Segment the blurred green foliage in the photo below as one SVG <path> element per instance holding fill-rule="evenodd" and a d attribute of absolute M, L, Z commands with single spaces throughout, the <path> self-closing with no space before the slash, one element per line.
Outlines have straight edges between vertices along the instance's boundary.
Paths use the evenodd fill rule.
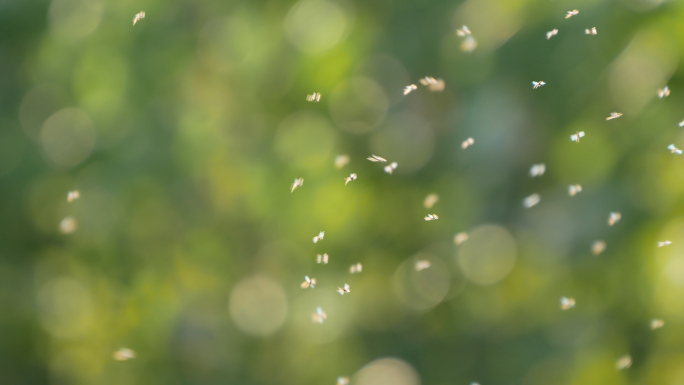
<path fill-rule="evenodd" d="M 248 1 L 194 0 L 0 0 L 0 336 L 0 382 L 4 384 L 333 384 L 338 376 L 350 376 L 353 384 L 608 384 L 684 384 L 684 159 L 666 150 L 670 143 L 684 148 L 684 136 L 678 124 L 684 117 L 684 2 L 661 0 L 480 0 L 454 1 L 358 0 Z M 466 24 L 478 43 L 473 52 L 464 52 L 455 30 Z M 399 163 L 392 176 L 364 158 L 373 153 Z M 417 81 L 425 75 L 445 79 L 445 91 L 431 93 Z M 127 362 L 114 361 L 111 354 L 124 346 L 137 354 Z M 530 179 L 527 170 L 534 163 L 546 163 L 544 176 Z M 525 210 L 521 200 L 536 192 L 542 197 L 539 205 Z M 605 239 L 607 250 L 596 257 L 590 252 L 593 241 Z M 576 308 L 562 312 L 558 300 L 564 296 L 576 299 Z M 71 235 L 59 231 L 65 216 L 78 224 Z M 618 372 L 615 361 L 629 353 L 634 364 Z M 328 314 L 323 325 L 311 322 L 318 305 Z M 423 208 L 423 199 L 432 192 L 440 197 L 432 209 Z M 318 279 L 315 289 L 300 289 L 305 275 Z M 336 170 L 335 157 L 347 153 L 351 163 Z M 582 184 L 583 191 L 572 198 L 566 193 L 569 184 Z M 623 220 L 609 228 L 608 214 L 620 211 Z M 466 231 L 471 239 L 455 246 L 454 234 Z M 418 273 L 413 263 L 428 259 L 432 267 Z M 362 262 L 364 272 L 349 276 L 349 265 Z M 659 100 L 657 90 L 667 84 L 673 95 Z M 304 101 L 313 91 L 323 94 L 319 104 Z M 306 183 L 291 194 L 290 183 L 301 176 Z M 328 265 L 316 265 L 316 254 L 329 253 Z M 334 289 L 348 282 L 352 291 L 341 297 Z M 653 318 L 665 320 L 662 330 L 648 328 Z M 579 144 L 568 139 L 579 130 L 587 133 Z M 65 197 L 73 189 L 82 197 L 70 204 Z M 147 17 L 132 26 L 133 16 L 143 9 Z M 419 88 L 404 97 L 403 88 L 414 82 Z M 604 120 L 613 110 L 625 114 L 617 120 Z M 463 151 L 460 144 L 470 136 L 476 143 Z M 324 229 L 325 239 L 315 244 L 310 240 Z M 423 221 L 428 212 L 439 215 L 438 221 Z M 581 12 L 568 20 L 563 15 L 574 8 Z M 344 186 L 348 174 L 357 173 L 359 178 Z M 531 80 L 548 83 L 532 91 Z M 547 40 L 545 34 L 556 27 L 559 34 Z M 667 240 L 674 244 L 658 249 L 657 242 Z M 583 33 L 596 26 L 596 37 Z"/>

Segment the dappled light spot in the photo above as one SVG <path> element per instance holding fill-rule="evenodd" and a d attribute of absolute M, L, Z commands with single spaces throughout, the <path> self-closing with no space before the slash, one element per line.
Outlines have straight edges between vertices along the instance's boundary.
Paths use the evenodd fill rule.
<path fill-rule="evenodd" d="M 89 117 L 82 110 L 75 108 L 66 108 L 55 113 L 45 121 L 41 133 L 41 141 L 46 157 L 57 166 L 70 168 L 77 165 L 86 159 L 90 154 L 95 144 L 95 131 L 92 123 Z"/>
<path fill-rule="evenodd" d="M 458 250 L 457 262 L 464 274 L 471 282 L 480 285 L 490 285 L 498 282 L 507 276 L 512 270 L 516 262 L 517 254 L 516 242 L 512 235 L 503 227 L 496 225 L 483 225 L 469 232 L 469 239 Z"/>
<path fill-rule="evenodd" d="M 417 114 L 406 112 L 390 116 L 382 125 L 381 129 L 371 137 L 370 145 L 371 150 L 397 162 L 401 166 L 396 173 L 410 173 L 418 170 L 426 165 L 433 155 L 435 144 L 435 136 L 432 128 L 428 122 Z"/>
<path fill-rule="evenodd" d="M 290 115 L 279 125 L 274 137 L 274 145 L 277 153 L 282 160 L 300 168 L 317 169 L 328 164 L 336 137 L 333 128 L 329 121 L 323 115 L 313 112 L 301 111 Z"/>
<path fill-rule="evenodd" d="M 67 277 L 61 277 L 50 280 L 38 290 L 37 304 L 42 326 L 49 334 L 56 338 L 70 340 L 78 338 L 88 333 L 93 325 L 94 321 L 93 310 L 93 301 L 87 288 L 78 280 Z"/>
<path fill-rule="evenodd" d="M 381 358 L 368 364 L 356 373 L 352 379 L 351 383 L 358 385 L 420 385 L 420 380 L 418 374 L 412 366 L 404 361 L 396 358 Z"/>
<path fill-rule="evenodd" d="M 105 5 L 102 0 L 53 0 L 50 5 L 48 16 L 48 20 L 51 32 L 57 37 L 64 40 L 77 40 L 85 37 L 94 31 L 100 24 Z"/>
<path fill-rule="evenodd" d="M 284 21 L 284 30 L 289 41 L 301 51 L 312 54 L 321 53 L 333 47 L 344 38 L 351 28 L 352 21 L 346 10 L 333 2 L 322 0 L 304 0 L 295 4 L 290 10 Z"/>
<path fill-rule="evenodd" d="M 388 106 L 387 96 L 380 86 L 374 81 L 370 79 L 361 77 L 357 77 L 343 81 L 336 86 L 330 95 L 329 102 L 330 114 L 337 125 L 345 131 L 355 134 L 361 134 L 373 131 L 384 119 L 387 112 Z"/>
<path fill-rule="evenodd" d="M 395 271 L 392 279 L 392 283 L 395 294 L 399 297 L 406 306 L 414 310 L 426 310 L 435 306 L 441 302 L 449 291 L 451 283 L 451 278 L 448 265 L 439 258 L 433 255 L 425 253 L 420 253 L 405 260 Z"/>
<path fill-rule="evenodd" d="M 257 336 L 265 336 L 273 333 L 281 327 L 286 318 L 288 305 L 284 292 L 279 284 L 264 276 L 257 275 L 242 280 L 233 288 L 229 302 L 229 309 L 231 317 L 237 328 L 245 333 Z"/>

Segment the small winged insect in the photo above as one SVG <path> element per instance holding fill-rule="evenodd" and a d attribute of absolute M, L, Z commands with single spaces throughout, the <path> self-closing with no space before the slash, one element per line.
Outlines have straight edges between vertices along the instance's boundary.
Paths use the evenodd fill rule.
<path fill-rule="evenodd" d="M 439 219 L 439 217 L 435 214 L 426 214 L 428 215 L 424 217 L 425 222 L 426 221 L 434 221 Z"/>
<path fill-rule="evenodd" d="M 532 81 L 533 89 L 537 89 L 545 85 L 547 84 L 543 81 L 538 81 L 540 82 L 534 81 Z"/>
<path fill-rule="evenodd" d="M 327 319 L 327 314 L 323 311 L 321 307 L 317 307 L 316 312 L 312 314 L 312 321 L 316 323 L 321 324 Z"/>
<path fill-rule="evenodd" d="M 134 25 L 139 21 L 145 18 L 145 16 L 146 16 L 144 11 L 142 11 L 138 13 L 134 16 L 133 22 L 133 26 Z"/>
<path fill-rule="evenodd" d="M 73 190 L 75 191 L 69 191 L 67 195 L 67 201 L 70 203 L 80 198 L 80 192 L 77 190 Z"/>
<path fill-rule="evenodd" d="M 469 138 L 462 142 L 461 147 L 462 149 L 466 149 L 474 144 L 474 139 L 471 137 L 469 137 Z"/>
<path fill-rule="evenodd" d="M 405 95 L 407 95 L 418 88 L 417 87 L 415 84 L 411 84 L 411 85 L 405 87 L 403 93 Z"/>
<path fill-rule="evenodd" d="M 338 287 L 336 291 L 342 295 L 349 293 L 350 293 L 350 289 L 349 285 L 345 283 L 343 287 Z"/>
<path fill-rule="evenodd" d="M 567 11 L 565 17 L 565 19 L 568 19 L 572 17 L 573 16 L 577 15 L 580 12 L 577 10 L 573 10 L 571 11 Z"/>
<path fill-rule="evenodd" d="M 317 257 L 317 263 L 320 264 L 328 264 L 329 258 L 329 257 L 327 253 L 323 254 L 318 254 Z"/>
<path fill-rule="evenodd" d="M 582 186 L 578 184 L 574 184 L 576 185 L 569 185 L 568 188 L 568 195 L 572 197 L 576 195 L 580 192 L 582 191 Z"/>
<path fill-rule="evenodd" d="M 591 248 L 591 250 L 594 255 L 598 255 L 604 252 L 606 248 L 606 242 L 602 240 L 598 240 L 594 242 L 593 241 Z"/>
<path fill-rule="evenodd" d="M 361 263 L 357 263 L 355 264 L 350 266 L 350 272 L 351 274 L 360 273 L 362 272 L 362 265 Z"/>
<path fill-rule="evenodd" d="M 574 298 L 561 297 L 560 302 L 560 306 L 562 310 L 568 310 L 575 307 L 576 302 Z"/>
<path fill-rule="evenodd" d="M 440 79 L 436 79 L 433 77 L 426 77 L 422 79 L 420 79 L 420 83 L 424 86 L 428 87 L 429 91 L 434 92 L 439 92 L 443 91 L 445 87 L 445 83 L 444 80 Z"/>
<path fill-rule="evenodd" d="M 532 165 L 529 171 L 530 178 L 531 177 L 535 177 L 542 176 L 545 172 L 545 165 L 546 164 L 542 163 L 540 164 L 536 164 Z"/>
<path fill-rule="evenodd" d="M 679 127 L 684 127 L 684 120 L 678 123 Z"/>
<path fill-rule="evenodd" d="M 479 383 L 475 382 L 471 382 L 470 385 L 481 385 Z"/>
<path fill-rule="evenodd" d="M 347 377 L 338 377 L 336 385 L 348 385 L 349 383 L 349 378 Z"/>
<path fill-rule="evenodd" d="M 669 149 L 671 153 L 682 155 L 682 150 L 677 148 L 674 144 L 670 144 L 668 147 L 668 151 Z"/>
<path fill-rule="evenodd" d="M 427 260 L 418 260 L 420 261 L 416 261 L 414 267 L 416 271 L 421 271 L 426 269 L 430 267 L 431 265 L 431 263 Z"/>
<path fill-rule="evenodd" d="M 60 232 L 64 234 L 70 234 L 77 230 L 77 222 L 73 217 L 67 216 L 60 222 L 59 227 Z"/>
<path fill-rule="evenodd" d="M 526 208 L 530 208 L 536 205 L 540 202 L 540 195 L 535 193 L 523 199 L 523 206 Z"/>
<path fill-rule="evenodd" d="M 345 184 L 346 186 L 349 182 L 357 179 L 357 174 L 355 173 L 351 173 L 349 177 L 345 178 Z"/>
<path fill-rule="evenodd" d="M 376 155 L 372 155 L 366 159 L 372 162 L 387 162 L 387 160 L 386 159 Z"/>
<path fill-rule="evenodd" d="M 663 327 L 664 325 L 664 321 L 661 319 L 652 319 L 650 323 L 650 328 L 653 330 L 655 330 Z"/>
<path fill-rule="evenodd" d="M 306 96 L 306 100 L 309 102 L 319 102 L 321 98 L 321 94 L 316 92 L 315 92 L 310 95 L 308 95 Z"/>
<path fill-rule="evenodd" d="M 340 155 L 335 158 L 335 160 L 334 165 L 336 169 L 340 169 L 347 165 L 348 164 L 350 160 L 349 156 L 345 154 L 346 155 Z"/>
<path fill-rule="evenodd" d="M 672 244 L 672 241 L 668 240 L 660 242 L 657 243 L 657 247 L 662 247 L 667 246 Z"/>
<path fill-rule="evenodd" d="M 611 226 L 615 225 L 617 223 L 621 220 L 621 213 L 619 212 L 610 212 L 608 220 L 608 225 Z"/>
<path fill-rule="evenodd" d="M 597 31 L 596 27 L 592 27 L 591 29 L 585 29 L 585 34 L 588 35 L 597 35 Z"/>
<path fill-rule="evenodd" d="M 428 195 L 425 197 L 423 204 L 425 208 L 430 209 L 439 201 L 439 195 L 433 193 Z"/>
<path fill-rule="evenodd" d="M 464 242 L 468 240 L 468 234 L 465 232 L 459 232 L 461 233 L 457 233 L 454 238 L 454 242 L 456 245 L 460 245 Z"/>
<path fill-rule="evenodd" d="M 616 361 L 616 367 L 618 370 L 622 370 L 630 368 L 632 364 L 632 359 L 630 355 L 625 355 L 621 357 Z"/>
<path fill-rule="evenodd" d="M 307 276 L 305 276 L 305 281 L 301 283 L 300 287 L 303 289 L 311 288 L 313 289 L 314 288 L 316 283 L 316 279 L 314 278 L 310 278 Z"/>
<path fill-rule="evenodd" d="M 296 178 L 291 186 L 291 194 L 296 189 L 299 187 L 303 186 L 303 178 Z"/>
<path fill-rule="evenodd" d="M 127 360 L 135 358 L 136 356 L 135 352 L 133 350 L 126 348 L 120 348 L 120 349 L 112 353 L 112 357 L 114 360 L 121 361 L 127 361 Z"/>
<path fill-rule="evenodd" d="M 317 243 L 318 241 L 323 240 L 325 235 L 325 231 L 320 231 L 318 235 L 313 237 L 313 243 Z"/>
<path fill-rule="evenodd" d="M 393 162 L 388 165 L 384 167 L 384 171 L 389 174 L 392 174 L 394 170 L 398 167 L 398 163 L 397 162 Z"/>
<path fill-rule="evenodd" d="M 670 95 L 670 91 L 667 85 L 665 87 L 658 90 L 658 97 L 661 99 Z"/>
<path fill-rule="evenodd" d="M 471 31 L 469 30 L 467 26 L 463 25 L 464 26 L 460 29 L 456 29 L 458 30 L 456 32 L 458 36 L 463 37 L 469 36 L 471 35 Z"/>
<path fill-rule="evenodd" d="M 557 35 L 558 31 L 558 29 L 554 29 L 552 30 L 547 32 L 546 35 L 547 40 L 548 40 L 552 37 Z"/>
<path fill-rule="evenodd" d="M 584 137 L 585 135 L 584 131 L 579 131 L 581 132 L 577 132 L 577 133 L 570 136 L 571 140 L 571 141 L 579 143 L 580 142 L 580 138 Z"/>
<path fill-rule="evenodd" d="M 622 116 L 622 113 L 616 112 L 611 112 L 609 116 L 606 118 L 606 122 L 607 121 L 611 120 L 616 119 Z"/>

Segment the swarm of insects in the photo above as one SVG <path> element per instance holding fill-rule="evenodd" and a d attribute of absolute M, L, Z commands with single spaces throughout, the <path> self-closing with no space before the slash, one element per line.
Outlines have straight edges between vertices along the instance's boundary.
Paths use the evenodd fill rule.
<path fill-rule="evenodd" d="M 327 253 L 323 254 L 318 254 L 317 257 L 317 263 L 320 264 L 328 264 L 329 258 L 329 257 Z"/>
<path fill-rule="evenodd" d="M 571 141 L 579 143 L 580 142 L 580 138 L 584 137 L 585 135 L 584 131 L 579 131 L 581 132 L 577 132 L 577 133 L 570 136 L 571 140 Z"/>
<path fill-rule="evenodd" d="M 574 298 L 561 297 L 560 302 L 560 306 L 562 310 L 568 310 L 575 307 L 576 302 Z"/>
<path fill-rule="evenodd" d="M 323 240 L 325 235 L 325 231 L 320 231 L 319 234 L 313 237 L 313 243 L 317 243 L 318 241 Z"/>
<path fill-rule="evenodd" d="M 296 178 L 291 186 L 291 193 L 295 191 L 296 188 L 303 186 L 303 178 Z"/>
<path fill-rule="evenodd" d="M 433 193 L 426 196 L 424 200 L 423 204 L 426 209 L 430 209 L 439 201 L 439 197 L 438 195 Z"/>
<path fill-rule="evenodd" d="M 361 263 L 357 263 L 355 264 L 350 266 L 350 274 L 361 273 L 362 271 L 362 265 Z"/>
<path fill-rule="evenodd" d="M 120 349 L 112 353 L 112 357 L 114 360 L 121 361 L 127 361 L 127 360 L 135 358 L 136 356 L 135 352 L 133 350 L 126 348 L 120 348 Z"/>
<path fill-rule="evenodd" d="M 309 102 L 319 102 L 321 98 L 321 94 L 319 93 L 315 92 L 311 94 L 306 96 L 306 100 Z"/>
<path fill-rule="evenodd" d="M 594 255 L 598 255 L 604 252 L 606 248 L 606 242 L 602 240 L 598 240 L 594 242 L 593 241 L 591 248 L 591 250 Z"/>
<path fill-rule="evenodd" d="M 557 35 L 558 33 L 558 29 L 554 29 L 552 30 L 547 32 L 546 35 L 547 40 L 548 40 L 552 37 Z"/>
<path fill-rule="evenodd" d="M 523 206 L 526 208 L 530 208 L 536 205 L 540 202 L 540 195 L 535 193 L 523 199 Z"/>
<path fill-rule="evenodd" d="M 138 13 L 134 16 L 133 22 L 133 26 L 134 25 L 139 21 L 145 18 L 145 16 L 146 16 L 144 11 L 142 11 Z"/>
<path fill-rule="evenodd" d="M 569 185 L 568 188 L 568 195 L 572 197 L 582 191 L 582 186 L 578 184 L 574 184 L 576 185 Z"/>
<path fill-rule="evenodd" d="M 384 171 L 389 174 L 392 174 L 394 170 L 398 167 L 398 163 L 397 162 L 393 162 L 388 165 L 384 167 Z"/>
<path fill-rule="evenodd" d="M 457 233 L 454 238 L 454 242 L 456 245 L 460 245 L 464 242 L 468 240 L 468 234 L 465 232 L 459 232 L 461 233 Z"/>
<path fill-rule="evenodd" d="M 469 138 L 462 142 L 461 147 L 462 149 L 466 149 L 474 144 L 474 139 L 471 137 L 469 137 Z"/>
<path fill-rule="evenodd" d="M 614 225 L 620 221 L 621 219 L 621 213 L 619 212 L 610 212 L 608 220 L 608 225 L 612 227 Z"/>
<path fill-rule="evenodd" d="M 573 16 L 577 15 L 580 12 L 577 10 L 574 10 L 566 12 L 565 19 L 568 19 L 572 17 Z"/>
<path fill-rule="evenodd" d="M 67 195 L 67 202 L 71 203 L 72 202 L 80 198 L 80 192 L 77 190 L 72 190 L 74 191 L 69 191 Z"/>
<path fill-rule="evenodd" d="M 545 85 L 547 84 L 543 81 L 538 81 L 540 82 L 534 81 L 532 81 L 533 89 L 537 89 Z"/>
<path fill-rule="evenodd" d="M 428 87 L 429 91 L 434 92 L 440 92 L 444 90 L 445 86 L 445 84 L 444 80 L 440 79 L 436 79 L 433 77 L 426 77 L 421 79 L 420 78 L 420 83 L 424 86 Z"/>
<path fill-rule="evenodd" d="M 327 319 L 327 314 L 323 311 L 321 307 L 317 307 L 316 312 L 312 314 L 312 321 L 316 323 L 321 324 Z"/>
<path fill-rule="evenodd" d="M 630 368 L 632 364 L 632 359 L 630 355 L 625 355 L 621 357 L 616 361 L 616 367 L 618 370 L 622 370 Z"/>
<path fill-rule="evenodd" d="M 585 29 L 585 34 L 588 35 L 597 35 L 597 31 L 596 27 L 592 27 L 591 29 Z"/>
<path fill-rule="evenodd" d="M 403 93 L 405 95 L 407 95 L 418 88 L 417 87 L 415 84 L 411 84 L 411 85 L 405 87 Z"/>
<path fill-rule="evenodd" d="M 543 163 L 539 163 L 541 164 L 536 164 L 532 165 L 529 171 L 530 178 L 531 177 L 535 177 L 542 176 L 545 172 L 545 164 Z"/>
<path fill-rule="evenodd" d="M 314 278 L 310 278 L 307 276 L 305 276 L 305 281 L 300 284 L 300 287 L 303 289 L 311 288 L 313 289 L 314 288 L 316 283 L 316 279 Z"/>
<path fill-rule="evenodd" d="M 426 269 L 430 267 L 431 265 L 431 263 L 427 260 L 418 260 L 420 261 L 416 261 L 414 267 L 416 271 L 421 271 Z"/>
<path fill-rule="evenodd" d="M 77 230 L 77 220 L 70 216 L 67 216 L 60 222 L 59 227 L 60 232 L 64 234 L 70 234 Z"/>
<path fill-rule="evenodd" d="M 668 151 L 669 149 L 671 153 L 679 154 L 680 155 L 682 154 L 682 150 L 677 148 L 674 144 L 670 144 L 668 147 Z"/>
<path fill-rule="evenodd" d="M 371 155 L 366 159 L 372 162 L 387 162 L 387 160 L 386 159 L 376 155 Z"/>
<path fill-rule="evenodd" d="M 357 179 L 357 174 L 355 173 L 351 173 L 349 177 L 345 178 L 345 185 L 346 185 L 350 182 Z"/>
<path fill-rule="evenodd" d="M 664 321 L 661 319 L 652 319 L 650 323 L 650 328 L 653 330 L 655 330 L 663 327 L 664 325 Z"/>
<path fill-rule="evenodd" d="M 424 217 L 425 222 L 426 221 L 434 221 L 439 219 L 439 217 L 435 214 L 426 214 L 428 215 Z"/>
<path fill-rule="evenodd" d="M 622 116 L 622 113 L 616 112 L 611 112 L 609 116 L 606 118 L 606 122 L 607 121 L 611 120 L 616 119 Z"/>
<path fill-rule="evenodd" d="M 340 155 L 335 158 L 335 160 L 334 165 L 336 169 L 340 169 L 347 165 L 349 163 L 350 159 L 348 155 L 344 154 L 345 155 Z"/>
<path fill-rule="evenodd" d="M 665 87 L 658 90 L 658 97 L 661 99 L 670 95 L 670 91 L 667 85 Z"/>
<path fill-rule="evenodd" d="M 337 288 L 337 292 L 342 295 L 349 293 L 350 293 L 350 289 L 349 285 L 345 283 L 343 287 L 339 287 Z"/>

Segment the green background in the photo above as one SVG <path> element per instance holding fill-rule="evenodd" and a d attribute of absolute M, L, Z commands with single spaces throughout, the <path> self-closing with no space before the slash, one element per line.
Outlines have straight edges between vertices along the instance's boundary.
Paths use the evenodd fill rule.
<path fill-rule="evenodd" d="M 684 384 L 684 158 L 666 150 L 670 143 L 684 148 L 681 121 L 684 117 L 684 2 L 649 0 L 469 0 L 465 1 L 379 0 L 230 1 L 226 0 L 0 0 L 0 377 L 2 384 L 332 384 L 338 376 L 350 376 L 353 384 L 585 384 Z M 464 53 L 455 30 L 465 24 L 472 32 L 478 48 Z M 399 163 L 392 176 L 364 158 L 373 153 Z M 425 75 L 445 79 L 445 91 L 432 93 L 417 82 Z M 112 353 L 123 346 L 135 350 L 135 360 L 113 361 Z M 58 224 L 69 215 L 79 223 L 76 232 L 62 235 Z M 527 172 L 533 163 L 546 163 L 546 175 L 531 179 Z M 598 238 L 607 241 L 607 251 L 595 257 L 589 248 Z M 322 326 L 310 320 L 317 305 L 329 316 Z M 631 354 L 633 367 L 618 372 L 615 360 Z M 561 312 L 559 298 L 575 297 L 577 308 Z M 335 156 L 347 153 L 351 162 L 341 170 L 334 167 Z M 526 210 L 521 201 L 536 192 L 542 202 Z M 417 273 L 412 264 L 421 258 L 431 261 L 431 268 Z M 316 289 L 300 289 L 305 274 L 317 279 Z M 572 198 L 566 193 L 569 184 L 581 184 L 584 191 Z M 472 238 L 457 247 L 452 238 L 465 230 Z M 440 197 L 433 209 L 422 207 L 430 192 Z M 620 211 L 623 220 L 609 228 L 608 214 Z M 316 253 L 329 253 L 329 265 L 316 265 Z M 304 101 L 312 91 L 323 94 L 319 104 Z M 76 188 L 81 199 L 68 204 L 65 194 Z M 348 282 L 352 292 L 340 297 L 334 289 Z M 362 262 L 363 273 L 350 276 L 349 265 Z M 652 318 L 664 319 L 664 329 L 650 330 Z M 668 84 L 672 95 L 659 100 L 657 90 Z M 568 138 L 579 130 L 587 133 L 578 145 Z M 306 183 L 291 194 L 292 180 L 302 177 Z M 402 89 L 413 82 L 420 88 L 405 97 Z M 132 26 L 133 16 L 143 9 L 147 17 Z M 461 150 L 461 141 L 473 136 L 474 146 Z M 314 245 L 310 239 L 324 229 L 325 239 Z M 617 120 L 604 120 L 613 110 L 625 114 Z M 344 178 L 354 171 L 359 178 L 344 186 Z M 567 21 L 563 15 L 574 8 L 581 12 Z M 547 41 L 545 33 L 556 27 L 559 34 Z M 423 221 L 428 212 L 439 215 L 438 221 Z M 597 36 L 586 36 L 583 29 L 597 27 Z M 548 83 L 532 91 L 531 80 Z"/>

